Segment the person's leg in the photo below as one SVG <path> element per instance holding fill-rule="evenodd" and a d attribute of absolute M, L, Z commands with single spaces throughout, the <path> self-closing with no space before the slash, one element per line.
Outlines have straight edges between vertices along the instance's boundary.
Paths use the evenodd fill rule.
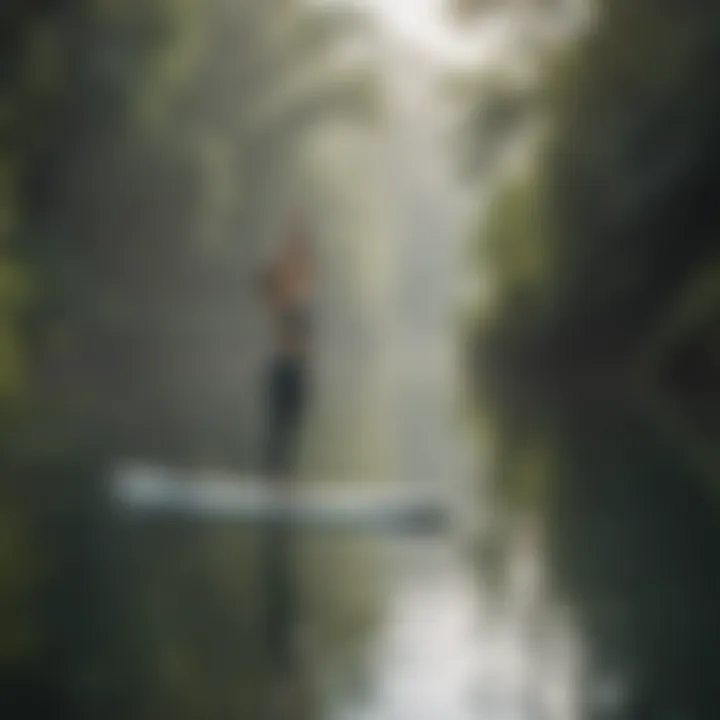
<path fill-rule="evenodd" d="M 285 482 L 291 477 L 296 468 L 296 449 L 299 425 L 300 393 L 296 368 L 293 360 L 288 358 L 279 358 L 274 364 L 270 375 L 268 399 L 268 419 L 265 449 L 265 473 L 275 482 Z"/>
<path fill-rule="evenodd" d="M 306 386 L 304 366 L 300 360 L 295 360 L 288 367 L 286 391 L 284 441 L 284 454 L 285 468 L 290 478 L 297 473 L 301 438 L 305 416 L 306 394 Z"/>
<path fill-rule="evenodd" d="M 263 454 L 263 473 L 270 479 L 275 478 L 281 471 L 281 461 L 283 426 L 282 401 L 282 370 L 279 360 L 275 359 L 270 366 L 267 378 L 266 395 L 266 427 Z"/>

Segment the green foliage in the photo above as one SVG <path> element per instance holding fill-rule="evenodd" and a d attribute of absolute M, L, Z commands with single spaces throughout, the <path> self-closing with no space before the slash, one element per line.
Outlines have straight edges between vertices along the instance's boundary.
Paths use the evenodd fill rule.
<path fill-rule="evenodd" d="M 0 505 L 0 667 L 28 662 L 38 651 L 39 634 L 35 614 L 34 599 L 39 588 L 40 561 L 38 555 L 38 548 L 34 546 L 36 534 L 30 523 L 27 510 L 17 503 L 13 503 L 4 491 Z"/>
<path fill-rule="evenodd" d="M 697 278 L 717 251 L 715 202 L 720 94 L 708 71 L 720 41 L 715 11 L 701 12 L 671 3 L 661 11 L 609 1 L 603 4 L 596 28 L 552 70 L 547 91 L 553 121 L 542 150 L 531 163 L 532 169 L 500 192 L 480 241 L 488 250 L 485 258 L 499 278 L 492 334 L 505 339 L 508 366 L 543 366 L 542 383 L 551 384 L 569 370 L 575 375 L 619 372 L 633 364 L 646 335 L 662 324 L 673 298 Z"/>
<path fill-rule="evenodd" d="M 516 507 L 529 508 L 546 520 L 556 591 L 571 598 L 587 638 L 588 652 L 600 664 L 621 665 L 631 699 L 628 715 L 654 717 L 674 713 L 710 718 L 717 710 L 715 691 L 718 585 L 712 565 L 720 535 L 718 425 L 717 331 L 720 308 L 718 289 L 720 158 L 720 88 L 713 73 L 720 55 L 720 12 L 706 3 L 599 1 L 596 25 L 548 71 L 545 99 L 550 127 L 538 154 L 528 159 L 528 168 L 496 194 L 489 221 L 476 238 L 484 271 L 497 277 L 497 290 L 476 327 L 476 371 L 482 402 L 498 436 L 499 487 Z"/>
<path fill-rule="evenodd" d="M 129 542 L 108 512 L 102 486 L 105 462 L 119 455 L 136 454 L 166 460 L 246 466 L 252 462 L 256 413 L 247 413 L 240 400 L 254 401 L 254 373 L 250 303 L 244 280 L 264 246 L 275 216 L 285 210 L 298 148 L 307 128 L 350 100 L 362 104 L 371 93 L 365 76 L 347 80 L 328 71 L 331 45 L 349 29 L 341 17 L 305 12 L 296 1 L 94 0 L 28 4 L 12 0 L 0 7 L 0 478 L 0 693 L 8 696 L 13 716 L 29 716 L 39 702 L 38 717 L 258 717 L 259 690 L 267 667 L 251 663 L 260 641 L 255 628 L 245 627 L 258 593 L 247 581 L 254 571 L 238 554 L 239 538 L 207 548 L 189 532 L 184 546 L 150 542 L 135 567 L 128 568 Z M 204 599 L 184 567 L 194 553 L 201 563 L 218 562 Z M 213 601 L 224 606 L 215 632 L 206 633 Z M 190 597 L 184 612 L 177 607 L 178 594 Z"/>

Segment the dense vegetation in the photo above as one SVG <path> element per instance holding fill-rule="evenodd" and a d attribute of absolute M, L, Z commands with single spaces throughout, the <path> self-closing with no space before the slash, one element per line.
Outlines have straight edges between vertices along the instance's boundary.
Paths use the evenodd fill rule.
<path fill-rule="evenodd" d="M 542 99 L 547 128 L 529 163 L 500 189 L 476 244 L 479 258 L 496 274 L 496 292 L 484 309 L 476 338 L 479 391 L 498 428 L 500 481 L 510 497 L 539 513 L 547 523 L 559 584 L 579 608 L 600 671 L 610 669 L 629 680 L 632 699 L 628 718 L 713 717 L 717 705 L 714 692 L 720 584 L 713 560 L 720 538 L 718 430 L 718 322 L 720 318 L 720 255 L 717 195 L 720 190 L 720 89 L 714 76 L 720 56 L 720 15 L 716 6 L 700 3 L 602 1 L 591 29 L 549 69 Z"/>
<path fill-rule="evenodd" d="M 242 465 L 252 461 L 256 422 L 250 390 L 255 350 L 248 279 L 277 227 L 275 221 L 297 201 L 298 148 L 305 130 L 328 112 L 367 106 L 371 90 L 366 78 L 322 72 L 336 39 L 359 25 L 340 14 L 301 11 L 295 2 L 169 0 L 34 2 L 9 1 L 0 8 L 0 552 L 0 712 L 7 717 L 223 717 L 252 716 L 262 658 L 252 668 L 207 666 L 245 643 L 249 663 L 256 634 L 237 607 L 255 600 L 233 581 L 218 596 L 234 598 L 227 609 L 200 606 L 220 599 L 191 594 L 211 562 L 250 563 L 222 532 L 202 538 L 168 529 L 136 546 L 107 513 L 101 481 L 107 459 L 132 454 L 177 461 Z M 204 612 L 228 617 L 215 631 L 192 624 Z M 177 594 L 188 598 L 184 611 L 171 602 Z"/>
<path fill-rule="evenodd" d="M 369 105 L 372 81 L 323 74 L 325 53 L 359 19 L 302 11 L 290 0 L 61 0 L 54 2 L 7 0 L 0 6 L 0 630 L 0 712 L 9 717 L 196 718 L 258 716 L 260 677 L 267 669 L 254 619 L 259 600 L 235 569 L 254 568 L 258 553 L 227 530 L 187 532 L 168 527 L 130 531 L 107 512 L 101 481 L 107 459 L 127 454 L 243 466 L 252 459 L 256 423 L 252 412 L 253 322 L 245 279 L 271 240 L 279 213 L 302 191 L 301 148 L 305 131 L 330 111 Z M 558 591 L 575 607 L 591 651 L 592 671 L 622 676 L 629 683 L 627 718 L 714 718 L 720 596 L 715 560 L 720 530 L 718 488 L 720 261 L 716 196 L 720 190 L 720 10 L 701 0 L 600 0 L 593 27 L 546 69 L 546 85 L 528 101 L 500 83 L 498 106 L 485 105 L 479 149 L 501 140 L 518 117 L 539 107 L 546 128 L 529 161 L 500 188 L 474 245 L 496 288 L 476 326 L 473 376 L 498 447 L 499 478 L 509 500 L 538 516 L 546 527 Z"/>

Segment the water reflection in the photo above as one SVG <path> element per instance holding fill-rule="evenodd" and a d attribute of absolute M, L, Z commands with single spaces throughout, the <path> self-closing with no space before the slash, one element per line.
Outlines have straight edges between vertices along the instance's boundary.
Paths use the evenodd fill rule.
<path fill-rule="evenodd" d="M 718 524 L 712 503 L 708 503 L 700 476 L 653 429 L 651 422 L 639 412 L 616 405 L 587 407 L 569 413 L 560 426 L 556 441 L 563 462 L 554 479 L 554 490 L 547 510 L 552 548 L 559 583 L 577 605 L 598 673 L 609 677 L 608 683 L 618 676 L 629 684 L 629 695 L 623 717 L 712 717 L 715 703 L 716 650 L 720 634 L 717 612 L 720 588 L 714 561 L 718 547 Z M 613 713 L 598 713 L 598 717 L 618 717 Z"/>
<path fill-rule="evenodd" d="M 298 706 L 302 701 L 300 690 L 303 665 L 296 630 L 299 626 L 299 595 L 293 559 L 293 530 L 287 523 L 267 530 L 262 538 L 261 546 L 262 552 L 261 567 L 263 574 L 261 592 L 266 615 L 264 625 L 266 646 L 271 660 L 271 669 L 275 677 L 274 687 L 276 703 L 282 706 L 278 709 L 288 715 L 300 716 L 302 709 Z"/>
<path fill-rule="evenodd" d="M 715 717 L 715 684 L 720 626 L 717 617 L 720 583 L 715 567 L 720 529 L 714 504 L 709 501 L 705 477 L 676 444 L 668 443 L 642 404 L 610 395 L 604 400 L 585 397 L 571 402 L 546 397 L 541 407 L 527 407 L 501 422 L 506 455 L 514 460 L 499 472 L 503 482 L 516 489 L 514 503 L 523 503 L 541 528 L 549 584 L 554 596 L 571 608 L 581 643 L 584 668 L 575 681 L 579 696 L 578 717 L 609 719 L 632 718 Z M 541 455 L 550 461 L 536 462 Z"/>
<path fill-rule="evenodd" d="M 451 535 L 417 538 L 314 534 L 281 525 L 250 531 L 233 528 L 179 528 L 168 522 L 150 526 L 131 523 L 124 528 L 127 587 L 124 597 L 126 623 L 117 648 L 128 667 L 135 667 L 131 708 L 153 706 L 220 717 L 242 716 L 350 720 L 399 720 L 423 718 L 574 718 L 581 657 L 573 617 L 542 590 L 540 559 L 530 535 L 513 550 L 512 571 L 501 593 L 490 587 Z M 164 554 L 162 577 L 147 559 Z M 172 577 L 175 593 L 169 597 L 167 579 Z"/>

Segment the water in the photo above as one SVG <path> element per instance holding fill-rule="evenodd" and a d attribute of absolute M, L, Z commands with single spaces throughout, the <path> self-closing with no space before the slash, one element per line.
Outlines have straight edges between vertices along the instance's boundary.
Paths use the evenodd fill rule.
<path fill-rule="evenodd" d="M 388 560 L 395 569 L 380 621 L 377 625 L 366 656 L 369 677 L 365 694 L 358 698 L 340 696 L 331 702 L 328 716 L 352 720 L 404 720 L 412 718 L 450 718 L 460 720 L 481 717 L 493 718 L 536 717 L 545 700 L 533 683 L 538 667 L 533 667 L 522 619 L 505 609 L 501 612 L 476 581 L 476 576 L 449 542 L 440 542 L 429 545 L 421 543 L 388 549 Z"/>
<path fill-rule="evenodd" d="M 372 718 L 383 720 L 411 718 L 451 717 L 460 720 L 473 717 L 472 701 L 477 672 L 478 596 L 467 570 L 446 544 L 438 543 L 429 547 L 421 543 L 411 546 L 390 548 L 388 561 L 395 569 L 385 602 L 383 616 L 369 645 L 366 661 L 370 669 L 366 695 L 357 699 L 340 697 L 335 700 L 330 716 L 350 720 Z"/>

